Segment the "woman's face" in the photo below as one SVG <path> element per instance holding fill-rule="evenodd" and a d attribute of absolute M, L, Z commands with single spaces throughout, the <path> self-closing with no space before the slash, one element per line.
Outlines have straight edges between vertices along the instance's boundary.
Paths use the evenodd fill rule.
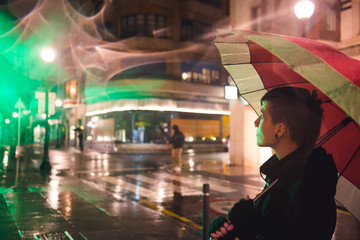
<path fill-rule="evenodd" d="M 269 110 L 270 106 L 271 108 L 271 103 L 264 101 L 262 107 L 260 111 L 261 111 L 259 118 L 255 120 L 254 124 L 257 129 L 256 133 L 257 141 L 257 145 L 263 147 L 272 147 L 278 142 L 275 136 L 276 132 L 275 125 L 274 126 Z"/>

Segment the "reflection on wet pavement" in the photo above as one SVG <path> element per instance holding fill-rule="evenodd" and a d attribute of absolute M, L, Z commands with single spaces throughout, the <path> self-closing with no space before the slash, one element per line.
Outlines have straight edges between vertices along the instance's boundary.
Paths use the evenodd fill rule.
<path fill-rule="evenodd" d="M 51 150 L 50 155 L 52 170 L 49 180 L 44 182 L 38 172 L 39 161 L 21 162 L 18 185 L 14 186 L 15 180 L 14 171 L 4 171 L 1 180 L 0 214 L 2 223 L 0 229 L 8 239 L 41 239 L 47 237 L 53 239 L 68 236 L 75 239 L 201 239 L 201 197 L 203 183 L 210 183 L 211 211 L 210 217 L 214 218 L 219 214 L 226 213 L 229 203 L 248 194 L 255 196 L 262 188 L 263 183 L 256 169 L 248 169 L 229 165 L 227 153 L 199 154 L 183 155 L 183 168 L 181 173 L 172 172 L 167 166 L 170 162 L 170 156 L 154 155 L 115 155 L 93 152 L 80 153 L 68 151 Z M 359 239 L 359 223 L 346 213 L 338 212 L 339 220 L 334 239 L 346 240 Z"/>

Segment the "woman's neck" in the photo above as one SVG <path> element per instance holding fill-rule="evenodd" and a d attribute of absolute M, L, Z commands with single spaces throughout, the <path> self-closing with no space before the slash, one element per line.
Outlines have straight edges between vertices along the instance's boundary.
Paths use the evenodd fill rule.
<path fill-rule="evenodd" d="M 277 156 L 279 160 L 280 160 L 285 157 L 299 148 L 299 146 L 295 143 L 291 141 L 286 141 L 288 142 L 282 142 L 284 143 L 280 144 L 275 148 L 273 148 L 273 150 Z"/>

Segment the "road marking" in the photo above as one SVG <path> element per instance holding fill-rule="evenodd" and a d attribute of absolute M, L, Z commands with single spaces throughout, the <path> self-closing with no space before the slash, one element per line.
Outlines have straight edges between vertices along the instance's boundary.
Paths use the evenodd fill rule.
<path fill-rule="evenodd" d="M 213 178 L 205 178 L 200 175 L 192 175 L 192 177 L 188 176 L 178 176 L 167 173 L 154 173 L 154 175 L 157 175 L 165 177 L 169 179 L 176 180 L 180 182 L 197 188 L 202 189 L 203 184 L 207 182 L 210 184 L 210 191 L 214 191 L 222 193 L 237 192 L 240 190 L 238 188 L 230 187 L 220 184 L 216 183 L 220 180 Z"/>
<path fill-rule="evenodd" d="M 150 199 L 153 199 L 155 194 L 154 195 L 154 191 L 148 189 L 136 184 L 133 184 L 127 181 L 125 181 L 123 177 L 118 177 L 102 176 L 104 177 L 99 177 L 103 180 L 116 186 L 120 187 L 133 193 L 139 198 L 142 196 L 146 197 Z"/>
<path fill-rule="evenodd" d="M 138 181 L 142 181 L 150 184 L 158 184 L 160 180 L 152 178 L 144 176 L 145 175 L 133 174 L 126 174 L 126 178 L 127 177 L 134 179 Z"/>
<path fill-rule="evenodd" d="M 190 226 L 192 226 L 200 230 L 202 230 L 202 226 L 190 220 L 166 209 L 157 205 L 156 204 L 144 199 L 144 196 L 148 198 L 153 198 L 154 194 L 154 191 L 151 191 L 145 188 L 138 186 L 134 184 L 128 183 L 123 179 L 120 177 L 117 178 L 113 177 L 99 177 L 106 182 L 117 185 L 118 186 L 119 184 L 126 188 L 126 186 L 134 186 L 139 189 L 143 190 L 141 195 L 139 195 L 139 203 L 154 210 L 158 211 L 166 215 L 174 218 Z M 97 185 L 99 185 L 94 182 L 92 182 L 91 186 Z M 86 240 L 85 236 L 84 236 L 80 233 L 84 238 Z M 130 190 L 130 187 L 125 190 Z M 86 183 L 88 181 L 82 180 Z M 111 215 L 110 212 L 108 215 L 112 216 Z M 103 189 L 102 186 L 101 189 Z"/>
<path fill-rule="evenodd" d="M 239 187 L 244 189 L 247 188 L 258 191 L 262 191 L 263 187 L 261 187 L 249 184 L 243 183 L 239 183 L 238 185 Z M 224 184 L 230 185 L 234 185 L 234 182 L 229 181 L 227 180 L 214 178 L 212 177 L 211 177 L 208 179 L 223 183 Z M 265 186 L 265 183 L 264 184 Z"/>
<path fill-rule="evenodd" d="M 75 173 L 75 174 L 80 173 L 102 173 L 119 172 L 132 172 L 145 171 L 154 170 L 154 168 L 149 168 L 150 167 L 146 168 L 123 168 L 120 170 L 115 170 L 117 169 L 111 170 L 76 170 L 62 169 L 58 169 L 61 171 Z"/>
<path fill-rule="evenodd" d="M 195 227 L 200 230 L 202 230 L 202 226 L 198 224 L 197 224 L 189 219 L 188 219 L 177 214 L 167 210 L 167 209 L 160 207 L 155 204 L 143 199 L 140 199 L 139 202 L 148 207 L 152 209 L 160 212 L 164 214 L 177 219 L 191 226 Z"/>
<path fill-rule="evenodd" d="M 99 178 L 106 182 L 107 182 L 132 193 L 135 194 L 136 199 L 141 199 L 139 198 L 144 197 L 150 200 L 157 201 L 157 202 L 167 198 L 172 198 L 176 192 L 181 193 L 181 195 L 186 196 L 199 195 L 202 193 L 193 189 L 182 186 L 178 186 L 163 181 L 156 184 L 158 185 L 153 185 L 153 188 L 151 189 L 141 186 L 141 184 L 134 184 L 125 180 L 127 179 L 123 177 L 117 177 L 103 176 Z M 144 180 L 148 178 L 134 175 L 131 175 L 128 177 L 137 179 L 138 178 Z"/>
<path fill-rule="evenodd" d="M 171 182 L 165 181 L 170 178 L 153 178 L 142 175 L 128 174 L 125 176 L 135 180 L 147 183 L 152 184 L 151 190 L 157 191 L 159 190 L 162 192 L 167 193 L 166 196 L 173 197 L 173 193 L 176 192 L 180 193 L 184 196 L 201 195 L 201 190 L 193 188 L 192 186 L 186 186 L 181 183 L 183 182 L 177 181 L 177 183 L 173 182 Z M 151 175 L 154 176 L 156 175 Z M 174 180 L 176 179 L 171 179 Z"/>

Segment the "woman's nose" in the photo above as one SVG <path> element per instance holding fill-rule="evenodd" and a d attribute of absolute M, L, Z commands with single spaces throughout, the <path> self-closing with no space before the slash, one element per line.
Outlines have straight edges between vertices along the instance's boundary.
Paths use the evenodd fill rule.
<path fill-rule="evenodd" d="M 259 116 L 254 122 L 255 127 L 258 127 L 259 126 L 260 118 Z"/>

